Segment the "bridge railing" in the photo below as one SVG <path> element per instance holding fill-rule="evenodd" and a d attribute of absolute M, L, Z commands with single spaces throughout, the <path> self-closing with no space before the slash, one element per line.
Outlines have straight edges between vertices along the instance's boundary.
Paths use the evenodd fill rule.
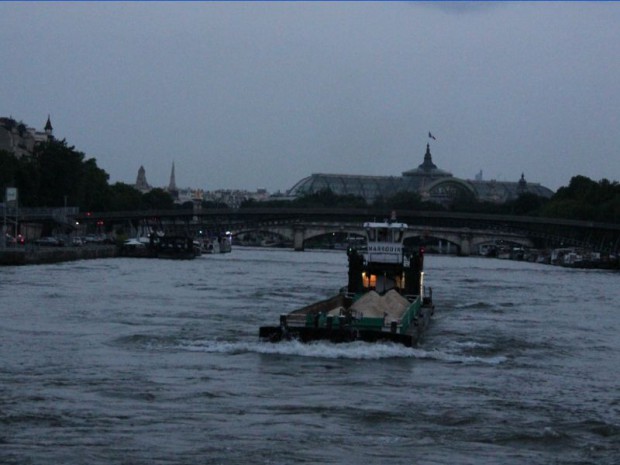
<path fill-rule="evenodd" d="M 0 205 L 0 218 L 5 216 L 12 217 L 19 216 L 19 218 L 26 219 L 58 219 L 70 216 L 72 217 L 79 214 L 79 207 L 41 207 L 37 208 L 23 207 L 18 208 L 16 207 L 5 207 L 4 205 Z"/>

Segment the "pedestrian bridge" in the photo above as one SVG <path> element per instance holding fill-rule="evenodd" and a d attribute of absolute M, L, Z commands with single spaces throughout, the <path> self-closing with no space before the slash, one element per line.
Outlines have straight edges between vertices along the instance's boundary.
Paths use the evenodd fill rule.
<path fill-rule="evenodd" d="M 492 231 L 483 229 L 477 230 L 464 227 L 433 227 L 409 226 L 404 232 L 404 240 L 417 240 L 423 243 L 435 240 L 455 245 L 459 254 L 465 256 L 478 253 L 479 245 L 505 242 L 504 243 L 526 247 L 533 247 L 534 245 L 528 237 L 516 233 L 503 231 Z M 292 242 L 295 250 L 300 251 L 304 250 L 304 244 L 309 240 L 321 236 L 342 233 L 365 237 L 364 228 L 358 223 L 332 222 L 294 222 L 284 223 L 264 224 L 232 231 L 233 235 L 237 236 L 249 233 L 264 233 L 278 237 L 287 242 Z"/>

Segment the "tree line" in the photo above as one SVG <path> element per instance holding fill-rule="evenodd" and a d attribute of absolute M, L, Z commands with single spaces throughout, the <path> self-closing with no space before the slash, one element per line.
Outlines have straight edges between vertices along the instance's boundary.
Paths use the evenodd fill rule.
<path fill-rule="evenodd" d="M 81 211 L 110 211 L 164 209 L 174 209 L 174 201 L 171 195 L 163 189 L 154 189 L 147 193 L 142 193 L 129 184 L 119 182 L 109 185 L 109 174 L 98 167 L 95 158 L 87 158 L 85 154 L 68 145 L 65 140 L 52 140 L 36 146 L 32 155 L 18 158 L 6 151 L 0 151 L 0 188 L 4 197 L 5 187 L 14 187 L 18 189 L 20 207 L 47 207 L 78 206 Z"/>
<path fill-rule="evenodd" d="M 47 207 L 78 206 L 81 211 L 123 211 L 186 208 L 192 208 L 191 202 L 176 206 L 170 193 L 157 187 L 146 193 L 142 193 L 129 184 L 119 182 L 109 185 L 109 174 L 97 166 L 96 160 L 68 145 L 65 140 L 54 140 L 36 146 L 32 156 L 17 158 L 7 151 L 0 151 L 0 190 L 3 197 L 6 187 L 17 187 L 19 191 L 19 204 L 24 207 Z M 260 203 L 254 200 L 248 200 L 242 203 L 240 208 L 264 207 L 277 208 L 291 207 L 302 208 L 363 208 L 372 207 L 386 210 L 421 210 L 432 211 L 446 210 L 460 212 L 520 215 L 620 223 L 620 183 L 603 179 L 597 182 L 579 174 L 573 177 L 567 186 L 561 187 L 550 199 L 526 192 L 514 200 L 501 204 L 477 201 L 471 198 L 455 199 L 447 206 L 423 200 L 419 194 L 414 192 L 400 192 L 390 197 L 377 199 L 371 206 L 362 197 L 353 195 L 338 195 L 328 189 L 291 200 L 281 200 L 275 199 Z M 227 208 L 224 204 L 203 201 L 203 208 Z"/>

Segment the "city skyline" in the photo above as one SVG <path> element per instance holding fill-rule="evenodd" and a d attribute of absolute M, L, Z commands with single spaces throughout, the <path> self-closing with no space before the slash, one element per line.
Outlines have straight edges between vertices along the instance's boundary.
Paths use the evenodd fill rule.
<path fill-rule="evenodd" d="M 473 179 L 481 169 L 486 180 L 517 181 L 523 172 L 527 179 L 556 190 L 576 175 L 614 180 L 620 179 L 619 95 L 620 67 L 618 61 L 620 5 L 613 3 L 419 3 L 415 2 L 275 3 L 77 3 L 5 3 L 0 5 L 0 35 L 8 45 L 0 53 L 5 68 L 0 113 L 41 129 L 50 113 L 55 135 L 85 153 L 110 175 L 110 182 L 135 183 L 138 168 L 144 165 L 150 184 L 166 187 L 174 161 L 178 185 L 206 189 L 259 189 L 284 192 L 311 173 L 371 175 L 397 175 L 418 165 L 430 140 L 436 165 L 463 179 Z"/>

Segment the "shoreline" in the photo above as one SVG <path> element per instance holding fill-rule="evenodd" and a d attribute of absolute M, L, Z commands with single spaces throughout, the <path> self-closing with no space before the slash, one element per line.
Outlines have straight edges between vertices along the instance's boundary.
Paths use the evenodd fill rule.
<path fill-rule="evenodd" d="M 11 248 L 0 250 L 0 266 L 16 266 L 57 263 L 89 259 L 106 258 L 118 257 L 118 248 L 114 245 L 97 245 L 95 246 L 69 247 L 48 247 L 31 248 L 25 247 Z"/>

